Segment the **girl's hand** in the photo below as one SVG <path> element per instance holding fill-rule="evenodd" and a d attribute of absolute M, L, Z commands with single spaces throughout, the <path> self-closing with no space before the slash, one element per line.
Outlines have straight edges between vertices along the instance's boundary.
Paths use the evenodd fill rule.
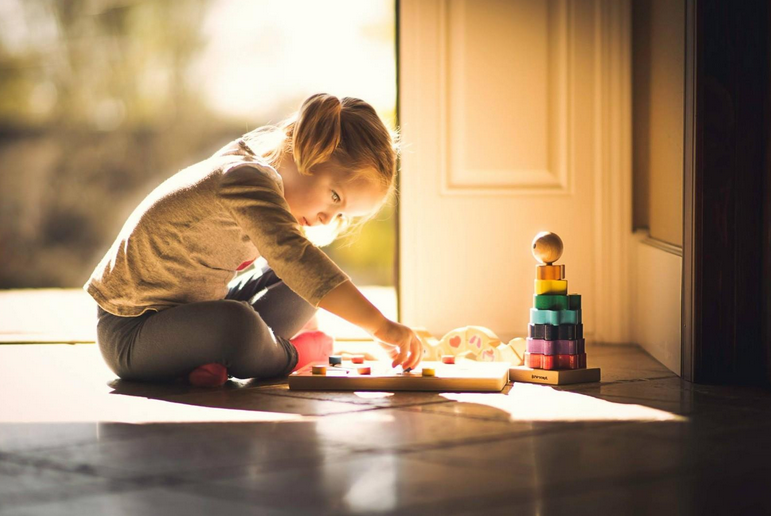
<path fill-rule="evenodd" d="M 378 340 L 381 346 L 389 350 L 389 354 L 394 360 L 391 367 L 401 364 L 404 369 L 416 367 L 422 358 L 422 343 L 414 332 L 409 328 L 386 318 L 348 279 L 333 289 L 322 298 L 318 306 L 358 326 Z M 399 349 L 398 354 L 395 347 Z"/>
<path fill-rule="evenodd" d="M 389 352 L 389 356 L 393 359 L 392 367 L 402 364 L 403 369 L 413 369 L 421 362 L 423 350 L 421 342 L 413 330 L 408 327 L 396 322 L 386 319 L 386 323 L 372 335 L 379 341 L 379 344 Z"/>

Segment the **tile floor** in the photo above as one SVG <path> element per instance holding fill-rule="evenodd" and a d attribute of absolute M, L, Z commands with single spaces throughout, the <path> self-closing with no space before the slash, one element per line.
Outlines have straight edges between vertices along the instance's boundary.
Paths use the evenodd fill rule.
<path fill-rule="evenodd" d="M 602 367 L 603 382 L 557 388 L 516 383 L 499 394 L 291 392 L 285 382 L 229 382 L 223 389 L 198 389 L 183 384 L 151 385 L 119 381 L 104 365 L 95 345 L 0 345 L 0 515 L 38 515 L 247 514 L 551 515 L 680 514 L 771 514 L 771 393 L 762 389 L 692 385 L 682 381 L 635 346 L 589 346 L 589 365 Z"/>

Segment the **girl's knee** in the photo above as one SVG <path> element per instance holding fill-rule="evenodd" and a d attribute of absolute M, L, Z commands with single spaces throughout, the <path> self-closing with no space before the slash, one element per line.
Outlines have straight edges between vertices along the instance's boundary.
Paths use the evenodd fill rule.
<path fill-rule="evenodd" d="M 245 301 L 223 300 L 218 303 L 216 313 L 214 316 L 217 322 L 218 329 L 225 334 L 239 334 L 253 329 L 259 322 L 259 316 L 249 304 Z"/>
<path fill-rule="evenodd" d="M 241 353 L 245 349 L 266 338 L 270 339 L 272 336 L 269 328 L 255 311 L 247 302 L 226 300 L 221 302 L 219 314 L 217 314 L 216 337 L 226 349 L 232 350 L 232 353 Z"/>
<path fill-rule="evenodd" d="M 287 366 L 289 359 L 288 353 L 276 339 L 272 331 L 257 312 L 246 302 L 227 300 L 218 303 L 217 321 L 212 338 L 216 339 L 217 344 L 229 373 L 236 378 L 270 377 L 280 374 Z"/>

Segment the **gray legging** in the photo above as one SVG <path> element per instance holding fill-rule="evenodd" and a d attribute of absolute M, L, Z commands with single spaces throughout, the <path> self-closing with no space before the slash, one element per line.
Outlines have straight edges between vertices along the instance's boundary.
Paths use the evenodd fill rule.
<path fill-rule="evenodd" d="M 113 315 L 98 307 L 97 342 L 105 362 L 119 377 L 129 380 L 156 381 L 171 380 L 186 375 L 197 367 L 209 363 L 220 363 L 227 367 L 229 375 L 239 378 L 268 378 L 287 375 L 297 363 L 297 352 L 287 339 L 291 338 L 309 321 L 316 311 L 314 307 L 291 290 L 261 259 L 253 270 L 243 274 L 231 283 L 226 299 L 185 304 L 160 311 L 148 311 L 137 317 L 122 317 Z"/>

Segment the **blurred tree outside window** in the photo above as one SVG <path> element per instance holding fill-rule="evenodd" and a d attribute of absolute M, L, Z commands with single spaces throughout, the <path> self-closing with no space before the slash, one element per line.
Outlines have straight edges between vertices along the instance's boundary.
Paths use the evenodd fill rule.
<path fill-rule="evenodd" d="M 0 5 L 0 288 L 55 287 L 80 287 L 112 243 L 131 211 L 154 187 L 179 170 L 211 155 L 224 144 L 258 126 L 278 122 L 295 111 L 306 96 L 318 92 L 358 97 L 372 104 L 392 129 L 396 122 L 395 6 L 393 0 L 305 0 L 1 0 Z M 394 285 L 395 208 L 390 204 L 352 242 L 340 241 L 324 249 L 358 284 Z"/>

